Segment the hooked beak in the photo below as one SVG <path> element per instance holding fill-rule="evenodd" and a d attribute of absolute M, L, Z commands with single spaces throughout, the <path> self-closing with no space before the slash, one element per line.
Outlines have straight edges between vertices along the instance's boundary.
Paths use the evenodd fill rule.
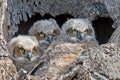
<path fill-rule="evenodd" d="M 85 33 L 77 33 L 77 36 L 76 37 L 81 41 L 85 39 Z"/>
<path fill-rule="evenodd" d="M 50 45 L 53 41 L 54 37 L 53 35 L 49 35 L 45 37 L 45 40 L 49 42 Z"/>
<path fill-rule="evenodd" d="M 27 52 L 25 57 L 29 60 L 33 59 L 32 58 L 32 53 L 31 52 Z"/>

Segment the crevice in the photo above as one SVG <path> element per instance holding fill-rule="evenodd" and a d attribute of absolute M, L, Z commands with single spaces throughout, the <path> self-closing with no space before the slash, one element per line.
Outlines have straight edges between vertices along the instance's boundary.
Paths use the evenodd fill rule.
<path fill-rule="evenodd" d="M 62 14 L 55 17 L 53 17 L 53 16 L 49 14 L 44 14 L 46 15 L 42 16 L 38 13 L 37 13 L 30 18 L 27 19 L 29 20 L 25 22 L 23 21 L 22 20 L 18 26 L 18 30 L 15 34 L 14 36 L 23 35 L 28 35 L 28 32 L 31 27 L 32 25 L 33 27 L 34 22 L 35 22 L 42 19 L 47 19 L 52 18 L 56 20 L 57 24 L 61 27 L 64 22 L 71 18 L 73 18 L 73 16 L 69 14 Z"/>
<path fill-rule="evenodd" d="M 39 13 L 37 13 L 30 18 L 28 16 L 28 21 L 24 22 L 25 21 L 21 21 L 19 25 L 18 23 L 18 30 L 15 34 L 14 36 L 23 35 L 27 35 L 29 30 L 34 23 L 35 22 L 43 18 L 42 17 Z"/>
<path fill-rule="evenodd" d="M 75 17 L 69 14 L 62 14 L 55 17 L 55 18 L 57 22 L 60 27 L 61 29 L 61 27 L 65 21 L 66 21 L 71 18 L 73 18 Z"/>
<path fill-rule="evenodd" d="M 114 22 L 111 18 L 107 17 L 98 17 L 97 19 L 92 22 L 95 32 L 96 36 L 97 41 L 98 39 L 99 44 L 104 44 L 108 42 L 108 41 L 115 29 L 113 28 L 112 27 L 113 22 Z"/>
<path fill-rule="evenodd" d="M 47 19 L 51 18 L 55 19 L 60 28 L 61 28 L 61 27 L 64 23 L 64 21 L 65 23 L 68 19 L 73 18 L 75 17 L 69 14 L 63 14 L 56 16 L 55 17 L 49 14 L 48 13 L 43 16 L 42 16 L 38 13 L 37 13 L 30 18 L 27 19 L 29 20 L 25 22 L 23 21 L 22 20 L 18 26 L 19 30 L 18 28 L 18 32 L 16 32 L 15 36 L 22 35 L 28 35 L 28 32 L 31 27 L 32 25 L 33 27 L 34 22 L 35 22 L 42 19 Z M 113 22 L 114 22 L 111 18 L 107 17 L 97 17 L 97 19 L 95 19 L 92 23 L 95 31 L 96 37 L 97 41 L 98 39 L 99 44 L 104 44 L 108 42 L 108 41 L 115 29 L 113 28 L 112 27 Z"/>

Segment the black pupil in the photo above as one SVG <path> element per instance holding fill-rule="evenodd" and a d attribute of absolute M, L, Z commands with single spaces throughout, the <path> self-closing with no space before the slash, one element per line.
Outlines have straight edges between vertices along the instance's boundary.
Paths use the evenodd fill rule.
<path fill-rule="evenodd" d="M 41 34 L 45 36 L 46 35 L 42 32 L 38 33 Z"/>
<path fill-rule="evenodd" d="M 85 31 L 86 32 L 88 32 L 87 28 Z"/>
<path fill-rule="evenodd" d="M 34 46 L 33 51 L 35 51 L 35 47 Z"/>
<path fill-rule="evenodd" d="M 53 34 L 55 37 L 56 32 L 54 30 Z"/>
<path fill-rule="evenodd" d="M 75 28 L 73 31 L 78 32 Z"/>
<path fill-rule="evenodd" d="M 24 54 L 25 50 L 22 48 L 19 49 L 22 51 L 23 51 Z"/>

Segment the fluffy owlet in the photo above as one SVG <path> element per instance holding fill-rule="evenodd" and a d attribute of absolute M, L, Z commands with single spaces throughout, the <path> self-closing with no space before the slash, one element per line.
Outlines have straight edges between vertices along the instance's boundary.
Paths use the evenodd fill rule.
<path fill-rule="evenodd" d="M 49 48 L 53 47 L 58 44 L 60 43 L 60 44 L 64 42 L 76 43 L 89 42 L 91 43 L 92 41 L 93 45 L 97 46 L 98 44 L 97 39 L 96 41 L 95 33 L 90 21 L 87 19 L 79 18 L 77 19 L 70 19 L 64 23 L 62 27 L 61 34 L 62 40 L 58 39 L 56 42 L 52 43 L 56 45 L 51 45 L 48 49 L 49 51 Z"/>
<path fill-rule="evenodd" d="M 57 24 L 55 20 L 54 19 L 51 19 L 47 20 L 42 20 L 35 22 L 33 26 L 30 28 L 29 33 L 31 35 L 35 36 L 39 42 L 39 45 L 42 50 L 43 50 L 47 49 L 50 44 L 55 40 L 58 39 L 59 35 L 60 37 L 60 29 Z"/>
<path fill-rule="evenodd" d="M 93 47 L 92 43 L 88 42 L 87 43 L 85 42 L 78 44 L 80 43 L 70 43 L 66 42 L 66 43 L 59 44 L 55 46 L 53 52 L 52 50 L 51 54 L 48 54 L 44 56 L 45 62 L 44 60 L 45 64 L 43 66 L 36 71 L 35 70 L 34 76 L 38 76 L 41 80 L 58 80 L 55 78 L 58 78 L 59 79 L 61 75 L 65 75 L 63 74 L 70 72 L 74 67 L 75 66 L 74 61 L 79 58 L 82 53 L 83 52 L 88 49 L 92 47 Z M 72 80 L 71 78 L 70 80 Z"/>
<path fill-rule="evenodd" d="M 22 68 L 26 70 L 27 71 L 29 71 L 33 68 L 37 61 L 40 56 L 39 51 L 39 46 L 38 42 L 35 37 L 31 36 L 25 36 L 19 35 L 19 36 L 14 38 L 10 41 L 8 45 L 10 53 L 10 57 L 13 61 L 19 71 L 21 68 Z"/>
<path fill-rule="evenodd" d="M 95 34 L 91 24 L 89 21 L 90 20 L 84 19 L 71 19 L 69 20 L 63 24 L 61 33 L 63 38 L 63 42 L 60 44 L 55 45 L 51 51 L 51 53 L 50 50 L 48 50 L 49 55 L 47 54 L 45 57 L 45 59 L 48 61 L 44 61 L 49 63 L 48 64 L 44 66 L 37 71 L 36 71 L 35 75 L 40 76 L 40 78 L 43 77 L 42 79 L 45 80 L 57 80 L 56 78 L 60 77 L 60 75 L 64 75 L 65 73 L 70 72 L 70 71 L 74 65 L 74 61 L 78 58 L 79 58 L 82 53 L 88 49 L 93 47 L 97 45 L 97 42 L 95 38 Z M 42 74 L 43 72 L 44 76 L 40 74 Z M 70 80 L 72 80 L 71 78 Z M 48 60 L 47 59 L 48 57 Z"/>
<path fill-rule="evenodd" d="M 67 21 L 63 24 L 61 33 L 63 37 L 63 38 L 65 41 L 65 43 L 57 45 L 55 47 L 54 51 L 52 53 L 53 55 L 50 62 L 49 67 L 47 73 L 46 71 L 45 79 L 56 80 L 56 78 L 60 77 L 60 75 L 64 75 L 65 73 L 69 73 L 72 69 L 74 65 L 74 61 L 78 58 L 79 58 L 82 53 L 90 48 L 91 48 L 98 45 L 98 43 L 95 37 L 95 34 L 92 26 L 89 20 L 87 19 L 71 19 Z M 72 80 L 71 78 L 70 80 Z"/>
<path fill-rule="evenodd" d="M 61 30 L 64 40 L 65 38 L 65 41 L 70 42 L 77 43 L 75 42 L 79 43 L 80 42 L 90 41 L 94 40 L 92 41 L 96 40 L 94 31 L 92 26 L 89 20 L 87 19 L 70 19 L 64 23 L 62 27 L 62 32 Z"/>

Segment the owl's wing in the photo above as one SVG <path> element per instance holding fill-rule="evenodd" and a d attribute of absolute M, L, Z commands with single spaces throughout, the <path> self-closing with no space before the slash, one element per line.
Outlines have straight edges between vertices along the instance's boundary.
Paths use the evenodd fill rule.
<path fill-rule="evenodd" d="M 85 51 L 87 49 L 91 48 L 93 45 L 90 43 L 80 43 L 82 44 L 74 43 L 76 44 L 70 43 L 62 43 L 64 44 L 59 44 L 54 47 L 54 49 L 50 52 L 52 53 L 46 54 L 45 54 L 44 58 L 43 58 L 45 62 L 44 61 L 44 66 L 37 71 L 36 70 L 35 76 L 40 76 L 40 78 L 44 77 L 49 78 L 54 78 L 55 76 L 63 74 L 70 71 L 71 67 L 75 66 L 73 64 L 76 59 L 79 58 L 83 51 Z"/>

